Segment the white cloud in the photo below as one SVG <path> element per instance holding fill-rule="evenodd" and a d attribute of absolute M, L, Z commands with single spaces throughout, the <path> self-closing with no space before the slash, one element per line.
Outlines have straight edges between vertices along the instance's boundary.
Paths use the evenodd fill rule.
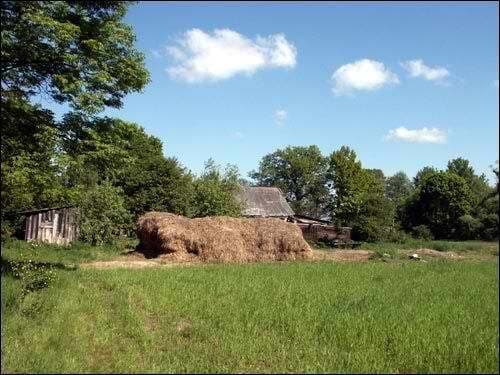
<path fill-rule="evenodd" d="M 369 91 L 378 89 L 387 84 L 396 84 L 400 82 L 398 76 L 385 67 L 383 63 L 368 59 L 363 59 L 342 66 L 335 71 L 331 78 L 333 82 L 333 91 L 335 95 L 342 95 L 349 94 L 355 90 L 365 90 Z"/>
<path fill-rule="evenodd" d="M 415 59 L 400 63 L 402 67 L 409 72 L 411 77 L 421 77 L 427 80 L 439 82 L 448 77 L 449 77 L 450 73 L 446 68 L 437 66 L 432 67 L 425 65 L 422 59 Z"/>
<path fill-rule="evenodd" d="M 276 125 L 280 126 L 284 125 L 288 115 L 286 110 L 281 109 L 274 111 L 274 118 Z"/>
<path fill-rule="evenodd" d="M 260 69 L 273 67 L 292 68 L 296 65 L 297 50 L 294 45 L 287 40 L 284 34 L 276 34 L 265 37 L 258 36 L 254 41 L 230 29 L 215 29 L 211 35 L 199 29 L 191 29 L 186 32 L 176 41 L 175 45 L 167 46 L 166 50 L 176 63 L 166 69 L 171 77 L 191 83 L 206 81 L 216 81 L 226 79 L 240 73 L 250 75 Z"/>
<path fill-rule="evenodd" d="M 420 129 L 408 129 L 405 127 L 401 127 L 394 129 L 390 130 L 384 138 L 387 140 L 401 141 L 413 143 L 430 143 L 441 144 L 446 143 L 447 139 L 447 133 L 444 131 L 437 128 L 430 128 L 424 127 Z"/>

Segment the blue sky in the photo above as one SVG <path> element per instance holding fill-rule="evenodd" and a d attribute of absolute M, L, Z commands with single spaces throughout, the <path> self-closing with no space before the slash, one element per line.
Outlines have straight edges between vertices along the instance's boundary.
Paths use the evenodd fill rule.
<path fill-rule="evenodd" d="M 174 156 L 196 174 L 210 156 L 219 164 L 236 163 L 243 176 L 257 167 L 261 156 L 288 145 L 318 145 L 325 155 L 345 144 L 354 149 L 365 167 L 382 169 L 387 176 L 403 169 L 411 178 L 420 168 L 429 165 L 444 169 L 448 160 L 460 156 L 469 159 L 477 172 L 484 172 L 493 181 L 490 167 L 498 158 L 499 114 L 498 99 L 498 3 L 397 4 L 393 3 L 225 3 L 175 3 L 145 2 L 131 7 L 125 21 L 133 26 L 137 37 L 137 47 L 144 52 L 152 81 L 142 93 L 129 95 L 120 110 L 107 110 L 105 114 L 136 122 L 163 141 L 165 155 Z"/>

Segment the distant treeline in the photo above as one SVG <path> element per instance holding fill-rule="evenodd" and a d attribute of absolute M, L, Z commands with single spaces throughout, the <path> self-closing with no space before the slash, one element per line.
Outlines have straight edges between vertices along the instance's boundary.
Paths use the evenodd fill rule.
<path fill-rule="evenodd" d="M 260 186 L 278 186 L 285 193 L 296 213 L 331 219 L 335 224 L 353 227 L 353 237 L 361 240 L 376 241 L 381 240 L 392 241 L 404 239 L 406 235 L 427 239 L 481 239 L 490 240 L 498 238 L 498 164 L 494 169 L 497 179 L 495 188 L 489 185 L 484 174 L 477 175 L 467 159 L 459 158 L 451 160 L 444 171 L 429 167 L 422 168 L 411 181 L 403 171 L 387 178 L 380 169 L 365 169 L 357 158 L 355 151 L 345 146 L 324 157 L 317 146 L 303 147 L 287 147 L 265 156 L 260 163 L 258 170 L 249 174 Z"/>

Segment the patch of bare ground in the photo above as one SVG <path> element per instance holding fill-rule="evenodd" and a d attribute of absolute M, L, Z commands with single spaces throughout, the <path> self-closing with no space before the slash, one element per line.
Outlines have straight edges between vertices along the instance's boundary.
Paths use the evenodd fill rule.
<path fill-rule="evenodd" d="M 140 252 L 132 251 L 114 260 L 108 261 L 99 261 L 80 264 L 80 268 L 112 269 L 110 268 L 140 268 L 163 267 L 174 267 L 196 265 L 205 265 L 215 262 L 205 262 L 201 260 L 195 254 L 187 253 L 177 253 L 163 254 L 154 258 L 148 258 Z M 368 250 L 323 250 L 317 249 L 312 252 L 312 257 L 307 260 L 316 261 L 360 262 L 372 260 L 376 252 Z M 423 248 L 412 250 L 400 250 L 399 254 L 408 257 L 413 254 L 417 254 L 422 259 L 473 260 L 490 260 L 498 257 L 493 255 L 470 253 L 457 254 L 451 251 L 446 252 Z M 271 261 L 261 261 L 266 263 Z"/>
<path fill-rule="evenodd" d="M 313 254 L 313 260 L 322 260 L 345 261 L 355 261 L 353 262 L 367 261 L 374 255 L 374 251 L 364 250 L 316 250 Z"/>
<path fill-rule="evenodd" d="M 153 260 L 144 260 L 120 259 L 121 260 L 105 261 L 100 261 L 84 263 L 80 264 L 80 268 L 95 268 L 99 269 L 114 268 L 142 268 L 159 266 L 162 265 L 158 262 Z"/>
<path fill-rule="evenodd" d="M 462 259 L 465 257 L 463 256 L 451 251 L 446 252 L 434 250 L 432 249 L 421 248 L 414 250 L 409 250 L 401 253 L 409 255 L 412 254 L 417 254 L 420 256 L 425 256 L 435 258 L 457 259 Z"/>
<path fill-rule="evenodd" d="M 458 259 L 460 259 L 464 257 L 456 253 L 452 251 L 439 251 L 431 249 L 418 249 L 413 252 L 419 255 L 427 256 L 437 258 Z"/>

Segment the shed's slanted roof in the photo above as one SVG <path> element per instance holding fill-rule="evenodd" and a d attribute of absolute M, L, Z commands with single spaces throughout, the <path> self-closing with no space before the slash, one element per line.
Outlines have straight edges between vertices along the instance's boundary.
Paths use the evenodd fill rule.
<path fill-rule="evenodd" d="M 280 189 L 272 187 L 241 187 L 241 190 L 238 196 L 243 205 L 242 212 L 243 216 L 283 217 L 292 216 L 295 214 L 281 193 Z"/>

